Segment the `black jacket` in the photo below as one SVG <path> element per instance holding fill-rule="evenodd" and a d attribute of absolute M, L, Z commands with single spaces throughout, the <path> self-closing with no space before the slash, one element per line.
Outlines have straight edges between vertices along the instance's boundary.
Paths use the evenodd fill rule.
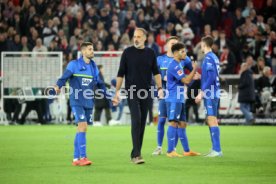
<path fill-rule="evenodd" d="M 255 101 L 255 88 L 253 76 L 253 72 L 250 70 L 245 70 L 241 75 L 238 88 L 239 90 L 238 102 L 241 103 L 251 103 Z"/>

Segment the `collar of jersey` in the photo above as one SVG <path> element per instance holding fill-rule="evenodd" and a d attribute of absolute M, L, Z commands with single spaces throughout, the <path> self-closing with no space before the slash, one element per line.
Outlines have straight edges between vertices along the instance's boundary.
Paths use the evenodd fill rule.
<path fill-rule="evenodd" d="M 78 62 L 78 66 L 80 71 L 83 71 L 87 69 L 85 61 L 83 60 L 83 56 L 82 56 L 77 60 Z M 94 69 L 95 67 L 95 63 L 91 58 L 90 63 L 90 64 Z"/>

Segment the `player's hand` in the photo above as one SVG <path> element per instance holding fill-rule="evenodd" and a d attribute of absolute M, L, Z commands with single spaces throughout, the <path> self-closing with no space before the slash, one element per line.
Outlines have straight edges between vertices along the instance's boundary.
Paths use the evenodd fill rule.
<path fill-rule="evenodd" d="M 158 99 L 163 99 L 164 97 L 164 93 L 162 88 L 159 88 L 158 91 Z"/>
<path fill-rule="evenodd" d="M 197 104 L 201 102 L 203 94 L 202 96 L 202 92 L 200 92 L 195 99 L 195 103 L 197 103 Z"/>
<path fill-rule="evenodd" d="M 197 80 L 201 79 L 201 75 L 197 72 L 196 72 L 193 78 L 193 80 Z"/>
<path fill-rule="evenodd" d="M 198 65 L 197 66 L 197 62 L 195 61 L 193 61 L 192 64 L 193 69 L 196 70 Z"/>
<path fill-rule="evenodd" d="M 165 81 L 167 81 L 167 75 L 165 75 L 163 79 Z"/>
<path fill-rule="evenodd" d="M 61 90 L 60 89 L 56 84 L 54 87 L 54 91 L 55 89 L 56 94 L 59 94 Z"/>
<path fill-rule="evenodd" d="M 120 92 L 116 92 L 115 96 L 113 97 L 112 102 L 113 106 L 118 106 L 118 105 L 120 101 Z"/>

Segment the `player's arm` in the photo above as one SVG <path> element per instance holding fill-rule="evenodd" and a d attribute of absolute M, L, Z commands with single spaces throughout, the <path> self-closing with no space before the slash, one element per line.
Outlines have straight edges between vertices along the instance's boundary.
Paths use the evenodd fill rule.
<path fill-rule="evenodd" d="M 185 77 L 181 78 L 181 82 L 185 84 L 190 84 L 193 79 L 195 74 L 196 74 L 197 66 L 197 65 L 194 61 L 192 64 L 192 69 L 189 75 Z"/>
<path fill-rule="evenodd" d="M 215 82 L 216 80 L 216 76 L 215 67 L 214 69 L 215 65 L 211 62 L 209 61 L 208 60 L 206 65 L 208 66 L 206 67 L 207 77 L 206 82 L 201 84 L 201 90 L 203 91 L 207 89 L 210 89 L 211 88 L 211 84 L 212 86 Z"/>
<path fill-rule="evenodd" d="M 154 59 L 152 67 L 152 72 L 154 76 L 156 85 L 157 85 L 158 94 L 158 98 L 163 98 L 164 94 L 163 95 L 162 85 L 162 81 L 160 73 L 158 68 L 157 63 L 156 57 L 154 57 Z"/>
<path fill-rule="evenodd" d="M 63 74 L 58 80 L 56 83 L 56 85 L 54 87 L 56 92 L 59 93 L 59 92 L 63 85 L 64 87 L 66 82 L 73 74 L 74 64 L 75 63 L 72 63 L 76 61 L 71 61 L 67 66 L 67 67 Z"/>
<path fill-rule="evenodd" d="M 203 97 L 204 96 L 204 92 L 205 90 L 210 88 L 212 84 L 213 85 L 215 83 L 216 79 L 215 66 L 214 64 L 209 61 L 207 61 L 207 67 L 201 69 L 206 70 L 207 74 L 207 78 L 205 82 L 201 82 L 201 90 L 195 100 L 196 103 L 199 103 Z"/>

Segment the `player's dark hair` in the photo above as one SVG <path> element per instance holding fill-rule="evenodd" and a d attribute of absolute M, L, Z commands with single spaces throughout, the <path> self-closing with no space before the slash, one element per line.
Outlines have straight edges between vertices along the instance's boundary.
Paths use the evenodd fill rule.
<path fill-rule="evenodd" d="M 182 49 L 186 47 L 185 46 L 183 43 L 177 43 L 173 45 L 171 49 L 172 50 L 172 54 L 173 53 Z"/>
<path fill-rule="evenodd" d="M 94 45 L 90 42 L 83 42 L 81 45 L 81 50 L 87 47 L 88 46 L 92 46 Z"/>
<path fill-rule="evenodd" d="M 210 36 L 206 36 L 202 38 L 201 41 L 205 43 L 207 47 L 212 47 L 212 46 L 214 42 L 212 37 Z"/>
<path fill-rule="evenodd" d="M 166 40 L 166 44 L 171 40 L 178 40 L 179 42 L 179 37 L 177 36 L 171 36 Z"/>

